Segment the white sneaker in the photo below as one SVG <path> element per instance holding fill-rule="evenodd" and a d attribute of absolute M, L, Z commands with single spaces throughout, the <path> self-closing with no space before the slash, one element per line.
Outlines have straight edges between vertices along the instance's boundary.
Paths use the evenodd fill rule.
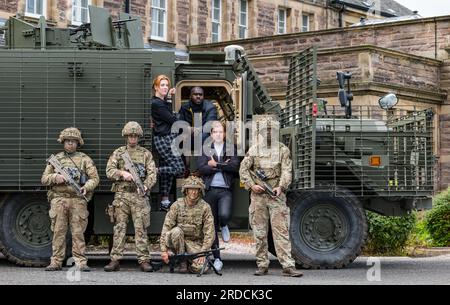
<path fill-rule="evenodd" d="M 171 202 L 168 200 L 163 200 L 165 201 L 161 201 L 160 205 L 160 209 L 163 211 L 168 211 L 171 205 Z"/>
<path fill-rule="evenodd" d="M 223 241 L 225 242 L 229 242 L 230 238 L 230 232 L 228 226 L 223 226 L 225 227 L 221 227 L 221 232 Z"/>
<path fill-rule="evenodd" d="M 218 258 L 215 259 L 213 264 L 215 268 L 217 271 L 221 271 L 223 267 L 223 262 Z"/>

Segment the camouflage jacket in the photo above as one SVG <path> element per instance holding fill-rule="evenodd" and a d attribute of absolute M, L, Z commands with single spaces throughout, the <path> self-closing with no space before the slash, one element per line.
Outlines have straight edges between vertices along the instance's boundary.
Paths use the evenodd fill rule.
<path fill-rule="evenodd" d="M 258 169 L 262 169 L 267 177 L 268 178 L 267 182 L 273 187 L 281 186 L 286 191 L 292 180 L 292 163 L 289 149 L 283 144 L 279 142 L 278 145 L 273 145 L 273 147 L 269 149 L 261 149 L 260 145 L 257 144 L 250 147 L 245 157 L 241 163 L 239 172 L 241 181 L 248 191 L 256 183 L 250 174 L 249 170 L 255 171 Z"/>
<path fill-rule="evenodd" d="M 78 151 L 71 154 L 70 154 L 63 151 L 55 155 L 63 167 L 67 169 L 69 173 L 76 182 L 80 183 L 80 175 L 81 177 L 80 169 L 89 177 L 84 186 L 87 192 L 86 197 L 90 200 L 92 197 L 94 189 L 99 185 L 99 176 L 95 165 L 92 159 L 84 153 Z M 56 174 L 52 165 L 48 164 L 45 169 L 41 179 L 41 183 L 46 186 L 50 186 L 50 190 L 48 192 L 48 198 L 51 200 L 56 197 L 78 197 L 76 191 L 70 186 L 66 184 L 56 184 Z"/>
<path fill-rule="evenodd" d="M 150 151 L 143 147 L 137 146 L 134 148 L 130 148 L 126 146 L 122 146 L 113 152 L 108 161 L 106 169 L 106 174 L 108 178 L 114 181 L 111 190 L 114 192 L 133 192 L 138 191 L 133 181 L 124 181 L 119 175 L 119 171 L 125 171 L 125 163 L 121 156 L 121 154 L 127 150 L 133 162 L 139 171 L 139 174 L 145 186 L 150 190 L 156 181 L 156 169 L 153 157 Z"/>
<path fill-rule="evenodd" d="M 209 204 L 202 199 L 200 199 L 192 206 L 188 206 L 184 198 L 179 198 L 170 208 L 167 214 L 164 222 L 160 240 L 161 251 L 168 251 L 168 246 L 166 243 L 166 234 L 175 227 L 179 227 L 184 232 L 184 236 L 186 240 L 196 241 L 202 244 L 201 251 L 205 251 L 210 249 L 213 243 L 215 236 L 214 220 L 211 209 Z"/>

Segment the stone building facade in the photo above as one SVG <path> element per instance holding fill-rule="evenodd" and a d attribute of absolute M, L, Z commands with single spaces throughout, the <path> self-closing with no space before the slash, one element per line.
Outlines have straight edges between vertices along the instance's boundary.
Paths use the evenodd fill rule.
<path fill-rule="evenodd" d="M 145 43 L 151 45 L 159 45 L 185 50 L 188 45 L 202 44 L 214 42 L 300 32 L 330 29 L 359 22 L 360 18 L 369 16 L 372 18 L 409 15 L 411 11 L 392 0 L 377 0 L 372 2 L 381 4 L 377 7 L 364 7 L 362 0 L 221 0 L 0 0 L 0 20 L 4 20 L 18 12 L 31 22 L 36 21 L 40 14 L 45 16 L 48 24 L 52 26 L 65 27 L 89 21 L 86 14 L 88 5 L 103 7 L 109 10 L 115 19 L 120 12 L 128 11 L 141 18 Z"/>
<path fill-rule="evenodd" d="M 272 36 L 220 43 L 189 46 L 191 50 L 221 50 L 228 44 L 237 44 L 243 46 L 272 98 L 284 103 L 287 85 L 290 58 L 298 52 L 312 46 L 318 47 L 318 76 L 321 80 L 321 84 L 318 88 L 318 96 L 325 98 L 332 104 L 337 104 L 337 92 L 336 71 L 348 71 L 353 73 L 352 82 L 352 89 L 354 96 L 354 105 L 376 105 L 379 97 L 389 92 L 397 93 L 401 104 L 435 108 L 435 136 L 434 141 L 437 166 L 436 185 L 438 189 L 444 189 L 450 186 L 450 93 L 450 16 L 442 16 L 371 25 L 319 31 Z"/>

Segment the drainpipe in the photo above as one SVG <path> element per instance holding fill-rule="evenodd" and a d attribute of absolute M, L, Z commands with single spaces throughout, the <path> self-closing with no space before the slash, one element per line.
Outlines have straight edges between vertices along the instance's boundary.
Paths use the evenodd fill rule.
<path fill-rule="evenodd" d="M 435 47 L 434 45 L 435 51 L 435 58 L 436 60 L 438 56 L 437 51 L 438 53 L 437 37 L 437 21 L 435 16 L 434 18 L 434 28 L 435 34 L 434 32 L 435 38 Z"/>
<path fill-rule="evenodd" d="M 125 0 L 125 13 L 129 14 L 130 12 L 130 1 L 132 0 Z"/>
<path fill-rule="evenodd" d="M 339 27 L 342 28 L 343 26 L 343 13 L 345 10 L 345 6 L 342 2 L 342 5 L 340 9 L 339 10 L 339 17 L 338 19 L 339 23 Z"/>

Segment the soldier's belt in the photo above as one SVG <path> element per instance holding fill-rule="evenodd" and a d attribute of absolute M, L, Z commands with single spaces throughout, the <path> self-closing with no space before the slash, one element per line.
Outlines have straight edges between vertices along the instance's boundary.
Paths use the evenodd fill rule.
<path fill-rule="evenodd" d="M 55 198 L 59 197 L 75 199 L 81 199 L 77 194 L 63 193 L 58 192 L 54 192 L 55 195 L 54 196 Z"/>
<path fill-rule="evenodd" d="M 118 185 L 120 186 L 115 185 L 113 188 L 113 191 L 116 192 L 129 192 L 133 193 L 137 192 L 137 189 L 135 185 Z"/>

